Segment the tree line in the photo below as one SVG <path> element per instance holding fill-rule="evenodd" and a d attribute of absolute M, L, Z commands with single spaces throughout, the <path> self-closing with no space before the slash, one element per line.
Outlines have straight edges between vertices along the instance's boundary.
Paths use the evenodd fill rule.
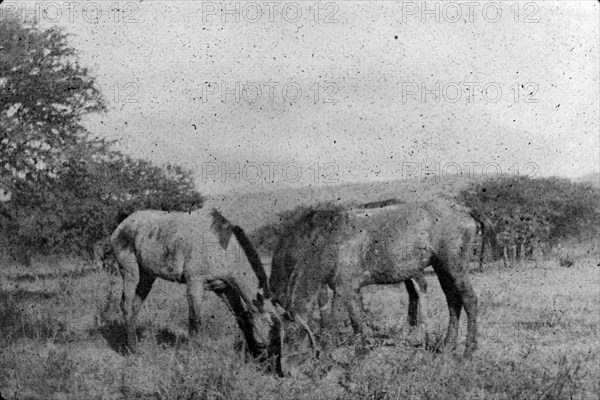
<path fill-rule="evenodd" d="M 459 192 L 459 201 L 474 210 L 477 215 L 491 222 L 496 240 L 492 243 L 486 242 L 485 259 L 489 261 L 504 260 L 505 264 L 533 258 L 536 254 L 547 256 L 557 247 L 573 241 L 586 244 L 594 241 L 600 235 L 600 190 L 594 185 L 587 183 L 575 183 L 563 178 L 535 178 L 512 176 L 498 176 L 487 180 L 472 182 L 469 187 Z M 251 233 L 252 241 L 263 254 L 270 254 L 274 249 L 279 238 L 288 226 L 311 209 L 340 210 L 342 206 L 326 203 L 322 203 L 312 207 L 301 205 L 278 214 L 278 221 L 261 227 Z M 381 206 L 394 202 L 389 199 L 380 203 Z M 476 250 L 480 252 L 480 243 L 473 243 Z M 343 207 L 356 207 L 356 204 L 348 204 Z M 478 259 L 479 254 L 475 254 L 473 260 Z M 401 194 L 404 199 L 409 200 Z"/>
<path fill-rule="evenodd" d="M 202 196 L 196 191 L 191 172 L 176 165 L 157 166 L 147 161 L 133 158 L 117 150 L 114 143 L 95 135 L 82 124 L 82 118 L 88 114 L 106 112 L 106 102 L 88 70 L 79 65 L 76 52 L 68 43 L 66 33 L 58 28 L 41 29 L 34 24 L 24 24 L 15 19 L 6 19 L 0 26 L 0 246 L 0 252 L 27 263 L 32 253 L 45 254 L 53 253 L 92 256 L 97 243 L 108 236 L 124 217 L 137 209 L 192 210 L 202 206 Z"/>
<path fill-rule="evenodd" d="M 500 250 L 491 254 L 491 258 L 503 258 L 505 263 L 510 260 L 518 261 L 532 258 L 537 250 L 539 254 L 546 254 L 559 245 L 571 241 L 588 242 L 594 240 L 600 232 L 600 189 L 589 183 L 574 183 L 567 179 L 554 177 L 546 178 L 535 178 L 512 176 L 501 176 L 481 182 L 473 183 L 468 189 L 461 191 L 461 199 L 466 204 L 492 220 Z"/>

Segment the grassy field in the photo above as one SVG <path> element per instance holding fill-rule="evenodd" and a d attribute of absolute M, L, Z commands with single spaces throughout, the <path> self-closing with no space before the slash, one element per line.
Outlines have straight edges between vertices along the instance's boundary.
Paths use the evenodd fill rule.
<path fill-rule="evenodd" d="M 368 287 L 363 292 L 363 300 L 379 335 L 364 341 L 350 333 L 333 338 L 327 333 L 317 335 L 327 350 L 319 360 L 300 356 L 290 378 L 282 379 L 264 372 L 262 365 L 247 361 L 236 348 L 240 335 L 231 315 L 216 296 L 207 292 L 203 315 L 203 333 L 191 341 L 187 333 L 187 305 L 184 286 L 158 280 L 140 312 L 138 335 L 141 340 L 139 353 L 130 357 L 124 354 L 124 332 L 119 307 L 121 278 L 78 260 L 51 259 L 37 260 L 30 269 L 0 260 L 0 392 L 5 399 L 314 399 L 596 399 L 600 398 L 600 264 L 597 250 L 590 254 L 580 243 L 573 243 L 558 256 L 574 260 L 570 268 L 561 267 L 556 259 L 534 262 L 507 269 L 491 264 L 483 273 L 471 272 L 473 284 L 479 297 L 480 347 L 472 360 L 461 359 L 466 317 L 461 320 L 461 344 L 455 353 L 438 354 L 433 350 L 443 337 L 448 318 L 445 300 L 436 277 L 429 274 L 429 311 L 431 323 L 429 335 L 406 329 L 407 295 L 403 285 L 396 287 Z M 412 201 L 442 193 L 452 196 L 469 182 L 423 182 L 416 180 L 341 185 L 210 198 L 206 206 L 216 206 L 231 220 L 249 232 L 278 220 L 277 214 L 301 204 L 312 205 L 326 201 L 339 204 L 359 203 L 397 197 Z"/>
<path fill-rule="evenodd" d="M 480 348 L 471 361 L 460 359 L 461 348 L 454 354 L 437 354 L 424 346 L 420 333 L 404 330 L 407 296 L 403 287 L 367 288 L 363 293 L 365 308 L 370 311 L 374 325 L 387 336 L 364 342 L 351 335 L 334 346 L 330 340 L 328 354 L 319 360 L 306 359 L 290 378 L 282 379 L 263 372 L 260 365 L 246 361 L 233 347 L 238 331 L 216 296 L 209 293 L 204 314 L 205 330 L 200 338 L 189 341 L 187 334 L 187 306 L 183 286 L 160 281 L 156 283 L 140 315 L 141 352 L 134 356 L 123 356 L 122 349 L 124 337 L 118 310 L 120 278 L 75 261 L 47 261 L 27 270 L 15 265 L 2 265 L 0 295 L 0 391 L 5 399 L 378 399 L 598 399 L 600 375 L 600 270 L 597 259 L 580 259 L 570 268 L 562 268 L 554 261 L 527 264 L 507 270 L 489 268 L 483 273 L 472 273 L 472 280 L 480 301 Z M 429 275 L 429 303 L 433 337 L 442 338 L 447 321 L 445 301 L 435 276 Z M 465 329 L 463 317 L 460 334 L 463 342 Z"/>

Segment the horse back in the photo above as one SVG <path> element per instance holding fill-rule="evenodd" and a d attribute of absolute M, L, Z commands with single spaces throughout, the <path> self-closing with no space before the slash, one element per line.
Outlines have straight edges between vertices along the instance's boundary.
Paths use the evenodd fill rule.
<path fill-rule="evenodd" d="M 346 271 L 345 275 L 353 275 L 364 284 L 391 284 L 398 283 L 418 274 L 423 267 L 423 259 L 428 256 L 422 253 L 430 248 L 430 217 L 428 213 L 416 204 L 408 203 L 388 206 L 376 209 L 362 210 L 351 210 L 347 225 L 344 230 L 348 232 L 347 237 L 362 238 L 358 240 L 346 240 L 349 246 L 345 246 L 345 253 L 352 252 L 358 255 L 359 262 L 346 263 L 345 269 L 352 269 L 356 271 Z M 340 257 L 347 257 L 341 253 Z"/>
<path fill-rule="evenodd" d="M 116 254 L 121 251 L 134 253 L 140 272 L 160 277 L 167 280 L 181 282 L 194 278 L 209 279 L 216 277 L 233 277 L 241 284 L 247 282 L 256 283 L 257 278 L 233 232 L 232 226 L 223 217 L 222 219 L 203 209 L 190 213 L 147 210 L 135 212 L 123 221 L 111 237 Z"/>

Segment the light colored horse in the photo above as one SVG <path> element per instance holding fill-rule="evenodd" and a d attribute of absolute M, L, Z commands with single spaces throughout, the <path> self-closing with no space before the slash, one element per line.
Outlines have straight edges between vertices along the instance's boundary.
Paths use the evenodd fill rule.
<path fill-rule="evenodd" d="M 334 320 L 338 320 L 342 308 L 347 308 L 354 328 L 359 332 L 366 332 L 364 313 L 361 303 L 360 288 L 372 284 L 395 284 L 407 281 L 417 276 L 428 266 L 432 266 L 437 275 L 447 300 L 450 317 L 444 347 L 452 348 L 456 346 L 459 320 L 462 308 L 466 310 L 468 321 L 465 355 L 470 356 L 477 346 L 477 297 L 470 283 L 467 272 L 467 261 L 477 226 L 474 222 L 470 210 L 447 199 L 436 199 L 430 202 L 397 204 L 372 209 L 330 210 L 312 213 L 288 228 L 289 236 L 285 234 L 280 242 L 282 251 L 273 261 L 273 272 L 280 264 L 289 275 L 286 287 L 280 287 L 271 274 L 271 284 L 274 289 L 274 298 L 286 308 L 306 313 L 307 305 L 315 299 L 324 282 L 334 290 L 332 310 Z M 294 231 L 303 233 L 294 239 Z"/>
<path fill-rule="evenodd" d="M 259 257 L 241 228 L 230 223 L 216 210 L 201 209 L 190 213 L 155 211 L 151 210 L 135 212 L 125 219 L 116 229 L 110 238 L 112 246 L 123 280 L 123 292 L 121 307 L 125 320 L 128 347 L 134 353 L 136 349 L 137 341 L 135 329 L 137 316 L 143 301 L 147 297 L 156 278 L 186 284 L 189 309 L 189 335 L 195 335 L 199 328 L 203 293 L 206 289 L 213 291 L 223 299 L 235 316 L 250 351 L 255 356 L 275 357 L 277 373 L 281 374 L 281 343 L 283 335 L 281 321 L 271 301 L 268 280 Z"/>

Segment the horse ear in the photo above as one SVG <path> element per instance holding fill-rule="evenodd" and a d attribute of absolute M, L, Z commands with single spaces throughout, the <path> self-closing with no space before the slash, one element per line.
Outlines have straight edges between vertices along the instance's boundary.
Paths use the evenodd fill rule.
<path fill-rule="evenodd" d="M 220 245 L 223 249 L 227 249 L 228 244 L 230 239 L 233 232 L 233 228 L 229 221 L 224 217 L 215 209 L 211 210 L 211 215 L 213 219 L 211 227 L 213 231 L 218 237 Z"/>

